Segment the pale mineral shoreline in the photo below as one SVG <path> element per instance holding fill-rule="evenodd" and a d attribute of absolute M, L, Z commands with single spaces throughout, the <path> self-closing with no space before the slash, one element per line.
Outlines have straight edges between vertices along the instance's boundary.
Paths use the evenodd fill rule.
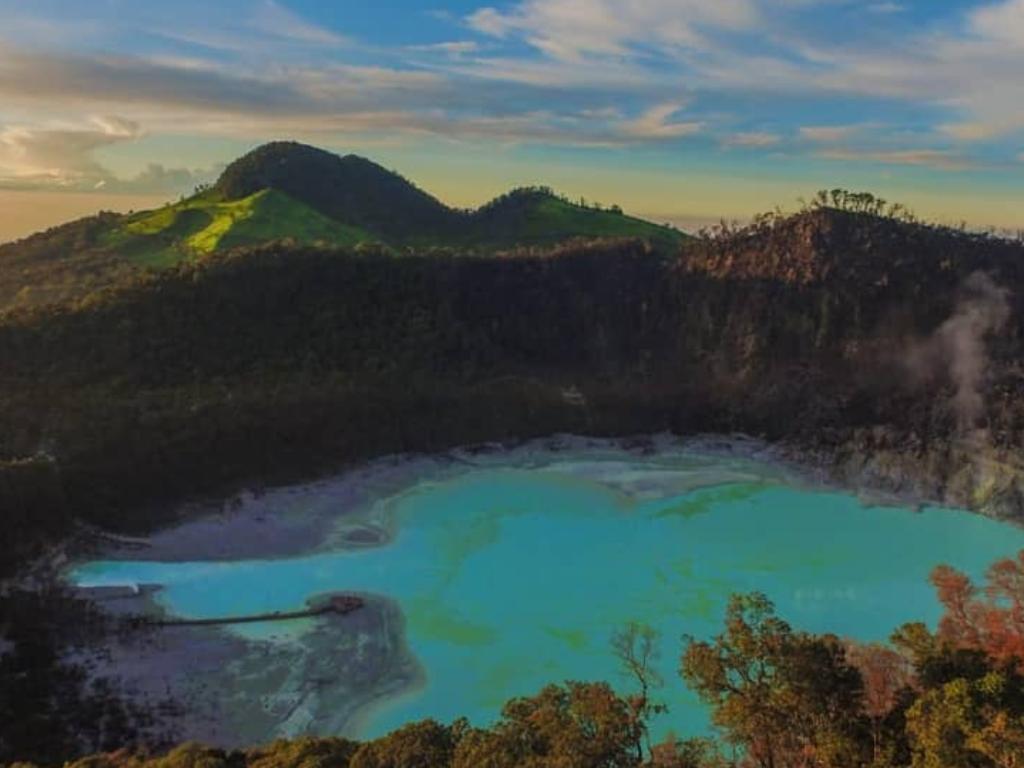
<path fill-rule="evenodd" d="M 914 508 L 951 507 L 993 516 L 1012 524 L 1024 525 L 1021 516 L 995 514 L 989 509 L 971 509 L 960 492 L 945 489 L 911 456 L 867 461 L 857 455 L 846 455 L 789 442 L 772 443 L 740 434 L 712 434 L 683 437 L 668 433 L 624 437 L 600 438 L 563 434 L 526 440 L 478 444 L 432 454 L 393 454 L 346 467 L 323 479 L 257 491 L 243 491 L 228 498 L 180 505 L 173 519 L 145 536 L 128 537 L 90 530 L 53 549 L 25 571 L 45 574 L 65 570 L 69 563 L 103 559 L 141 559 L 157 562 L 191 562 L 282 559 L 326 549 L 385 545 L 394 533 L 373 505 L 376 501 L 399 493 L 420 478 L 445 479 L 474 468 L 530 466 L 534 460 L 551 461 L 575 454 L 596 459 L 626 455 L 662 457 L 693 455 L 750 462 L 788 484 L 815 490 L 838 491 L 856 494 L 865 504 Z"/>
<path fill-rule="evenodd" d="M 549 464 L 592 472 L 637 460 L 665 462 L 664 472 L 679 475 L 671 468 L 674 459 L 708 459 L 709 468 L 680 479 L 673 492 L 755 480 L 835 491 L 824 469 L 794 461 L 776 446 L 741 436 L 708 436 L 684 439 L 665 434 L 612 440 L 558 435 L 511 445 L 491 444 L 467 447 L 441 454 L 384 457 L 321 481 L 237 496 L 210 513 L 210 506 L 182 508 L 181 521 L 141 539 L 96 537 L 84 548 L 76 548 L 62 570 L 85 560 L 143 560 L 157 562 L 197 562 L 292 558 L 320 551 L 385 546 L 396 533 L 386 503 L 426 479 L 438 483 L 475 470 L 518 468 L 542 470 Z M 228 748 L 268 741 L 271 737 L 321 733 L 358 736 L 374 714 L 424 684 L 424 672 L 408 650 L 400 606 L 385 596 L 372 595 L 365 608 L 351 615 L 316 618 L 312 629 L 285 643 L 247 639 L 223 627 L 172 627 L 146 630 L 144 636 L 112 638 L 109 647 L 99 648 L 92 663 L 95 674 L 121 676 L 122 694 L 134 702 L 152 707 L 168 700 L 179 704 L 174 720 L 179 739 L 193 739 Z M 151 614 L 162 610 L 153 601 L 156 592 L 144 589 L 138 597 L 117 601 L 113 613 Z M 875 494 L 864 498 L 865 502 L 896 506 L 920 504 L 913 500 Z M 643 494 L 643 484 L 632 486 L 628 471 L 619 480 L 623 493 Z"/>
<path fill-rule="evenodd" d="M 309 554 L 315 551 L 385 545 L 393 533 L 375 503 L 398 494 L 425 477 L 437 482 L 476 469 L 521 467 L 532 468 L 568 457 L 589 460 L 664 457 L 701 455 L 709 458 L 748 461 L 783 481 L 808 486 L 830 487 L 821 471 L 784 458 L 777 449 L 765 442 L 739 435 L 681 438 L 668 434 L 622 438 L 596 438 L 562 435 L 513 443 L 490 443 L 464 447 L 437 454 L 392 455 L 362 463 L 323 480 L 255 492 L 247 490 L 224 501 L 181 506 L 175 520 L 146 536 L 129 538 L 95 532 L 68 551 L 69 560 L 144 560 L 154 562 L 194 562 L 279 559 Z M 733 481 L 724 475 L 721 482 Z"/>
<path fill-rule="evenodd" d="M 247 638 L 224 626 L 151 626 L 109 634 L 102 647 L 77 650 L 70 660 L 83 663 L 94 677 L 118 678 L 118 695 L 136 705 L 161 713 L 164 728 L 174 734 L 173 741 L 194 740 L 222 748 L 240 748 L 270 741 L 277 737 L 295 737 L 313 733 L 358 736 L 361 724 L 377 704 L 423 684 L 423 671 L 406 646 L 403 619 L 398 605 L 386 598 L 366 595 L 366 605 L 351 614 L 279 622 L 283 632 L 302 621 L 308 623 L 303 632 L 282 642 Z M 161 615 L 161 608 L 152 604 L 153 591 L 101 603 L 112 616 Z"/>

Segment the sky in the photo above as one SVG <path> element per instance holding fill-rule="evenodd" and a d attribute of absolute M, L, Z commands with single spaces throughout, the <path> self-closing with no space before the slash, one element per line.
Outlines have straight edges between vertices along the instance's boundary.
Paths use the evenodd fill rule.
<path fill-rule="evenodd" d="M 537 184 L 691 229 L 722 218 L 741 221 L 759 211 L 793 207 L 822 187 L 868 190 L 946 223 L 1024 229 L 1024 0 L 374 0 L 0 0 L 0 242 L 101 209 L 150 208 L 214 179 L 226 163 L 264 141 L 287 138 L 366 156 L 401 173 L 451 205 L 475 206 L 515 185 Z"/>

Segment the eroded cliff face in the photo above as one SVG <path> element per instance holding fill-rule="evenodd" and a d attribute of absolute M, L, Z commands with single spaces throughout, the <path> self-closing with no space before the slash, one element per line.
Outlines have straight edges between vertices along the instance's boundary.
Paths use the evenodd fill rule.
<path fill-rule="evenodd" d="M 745 395 L 761 401 L 746 417 L 756 422 L 761 414 L 786 412 L 793 420 L 772 437 L 785 443 L 790 453 L 823 466 L 841 483 L 964 506 L 1001 517 L 1019 517 L 1024 511 L 1021 451 L 1024 382 L 1020 365 L 1023 249 L 1020 244 L 862 215 L 821 210 L 764 225 L 733 236 L 700 244 L 685 255 L 680 269 L 688 276 L 711 277 L 738 297 L 737 312 L 745 317 L 740 333 L 722 338 L 721 350 L 733 364 L 749 360 L 739 372 L 742 384 L 724 407 L 742 413 Z M 776 304 L 757 300 L 770 285 L 778 291 Z"/>
<path fill-rule="evenodd" d="M 251 484 L 305 478 L 350 461 L 393 452 L 438 450 L 475 441 L 524 439 L 557 432 L 621 435 L 657 431 L 746 433 L 777 442 L 793 455 L 823 467 L 839 481 L 1014 517 L 1024 514 L 1024 484 L 1017 456 L 1024 443 L 1024 374 L 1021 363 L 1024 293 L 1022 245 L 862 215 L 818 211 L 691 245 L 680 254 L 659 254 L 636 242 L 573 245 L 548 255 L 499 258 L 389 256 L 273 246 L 219 257 L 101 292 L 74 306 L 8 314 L 0 320 L 0 454 L 10 465 L 3 501 L 27 527 L 49 519 L 48 533 L 72 516 L 107 526 L 143 526 L 154 519 L 147 506 Z M 46 493 L 26 487 L 25 459 L 45 460 Z M 983 287 L 1005 304 L 986 315 Z M 965 328 L 971 359 L 958 357 Z M 975 408 L 965 421 L 963 402 Z"/>

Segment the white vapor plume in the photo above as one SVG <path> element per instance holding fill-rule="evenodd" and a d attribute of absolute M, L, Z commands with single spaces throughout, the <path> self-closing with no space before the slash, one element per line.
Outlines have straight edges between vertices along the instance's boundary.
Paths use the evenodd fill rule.
<path fill-rule="evenodd" d="M 1004 328 L 1010 316 L 1009 291 L 995 282 L 986 272 L 975 272 L 966 279 L 961 287 L 961 295 L 953 315 L 943 323 L 926 343 L 910 354 L 910 366 L 920 375 L 946 374 L 956 389 L 950 403 L 957 418 L 958 432 L 964 436 L 975 436 L 984 413 L 984 386 L 988 368 L 986 337 Z"/>

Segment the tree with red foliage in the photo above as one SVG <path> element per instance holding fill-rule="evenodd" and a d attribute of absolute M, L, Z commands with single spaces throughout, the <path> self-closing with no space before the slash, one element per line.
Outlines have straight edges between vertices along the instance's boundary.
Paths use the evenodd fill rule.
<path fill-rule="evenodd" d="M 985 586 L 979 588 L 964 574 L 949 566 L 940 566 L 933 571 L 931 579 L 937 590 L 939 599 L 947 611 L 939 624 L 939 637 L 958 647 L 982 650 L 996 661 L 1011 663 L 1024 671 L 1024 549 L 1014 558 L 1007 558 L 996 562 L 987 570 Z"/>
<path fill-rule="evenodd" d="M 903 735 L 903 713 L 913 698 L 913 687 L 915 683 L 915 672 L 912 662 L 907 656 L 886 645 L 877 643 L 865 644 L 850 642 L 846 649 L 847 660 L 859 671 L 863 684 L 862 711 L 869 718 L 872 744 L 872 765 L 881 765 L 888 761 L 897 765 L 896 758 L 902 755 Z"/>

